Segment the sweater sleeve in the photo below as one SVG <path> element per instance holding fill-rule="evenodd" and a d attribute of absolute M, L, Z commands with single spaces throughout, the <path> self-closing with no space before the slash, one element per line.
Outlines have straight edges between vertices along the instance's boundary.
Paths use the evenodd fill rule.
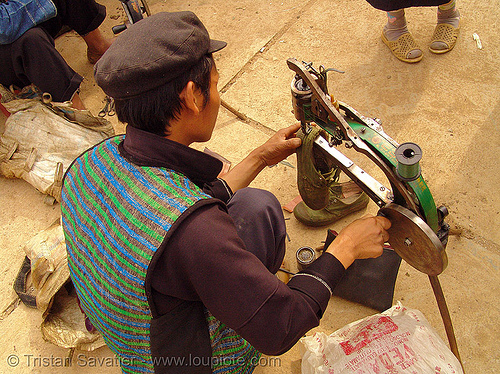
<path fill-rule="evenodd" d="M 157 310 L 160 314 L 169 310 L 168 299 L 200 300 L 215 317 L 236 331 L 262 353 L 273 355 L 282 354 L 292 347 L 306 332 L 317 325 L 326 308 L 333 289 L 344 273 L 344 268 L 336 258 L 329 254 L 323 255 L 318 259 L 304 272 L 297 275 L 286 285 L 274 275 L 251 253 L 245 249 L 245 245 L 239 237 L 230 216 L 215 205 L 206 205 L 192 212 L 179 226 L 169 240 L 152 272 L 152 287 L 155 292 L 168 297 L 156 297 L 154 301 Z"/>
<path fill-rule="evenodd" d="M 223 179 L 218 178 L 212 182 L 203 184 L 203 191 L 211 196 L 220 200 L 227 204 L 230 199 L 234 194 L 229 186 Z"/>

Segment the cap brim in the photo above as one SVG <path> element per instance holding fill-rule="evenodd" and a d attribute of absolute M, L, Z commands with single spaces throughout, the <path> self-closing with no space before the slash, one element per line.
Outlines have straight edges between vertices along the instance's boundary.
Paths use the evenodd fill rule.
<path fill-rule="evenodd" d="M 223 41 L 215 40 L 211 39 L 208 53 L 213 53 L 218 51 L 224 48 L 227 44 L 227 43 Z"/>

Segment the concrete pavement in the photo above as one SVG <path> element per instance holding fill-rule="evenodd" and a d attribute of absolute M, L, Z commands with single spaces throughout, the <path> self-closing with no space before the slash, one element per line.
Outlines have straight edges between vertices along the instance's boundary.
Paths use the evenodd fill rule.
<path fill-rule="evenodd" d="M 500 1 L 494 0 L 486 3 L 475 0 L 458 4 L 462 17 L 459 40 L 454 50 L 443 56 L 432 55 L 426 48 L 435 24 L 435 8 L 413 8 L 406 11 L 410 29 L 424 51 L 424 59 L 416 65 L 405 64 L 394 58 L 379 38 L 386 14 L 373 8 L 363 0 L 331 1 L 324 0 L 244 1 L 235 2 L 194 0 L 190 1 L 150 1 L 151 12 L 193 10 L 204 23 L 213 38 L 227 41 L 229 46 L 215 56 L 220 75 L 219 89 L 223 100 L 248 120 L 244 121 L 222 107 L 212 141 L 197 146 L 206 147 L 221 154 L 235 164 L 276 130 L 295 122 L 291 109 L 290 83 L 294 74 L 287 68 L 286 59 L 292 57 L 343 70 L 345 74 L 329 73 L 330 94 L 366 115 L 381 118 L 386 132 L 398 142 L 413 141 L 420 145 L 424 153 L 421 163 L 425 179 L 437 203 L 446 205 L 451 213 L 447 220 L 461 235 L 451 237 L 447 248 L 449 266 L 439 277 L 448 303 L 461 356 L 467 373 L 497 373 L 500 369 L 500 346 L 498 342 L 500 309 L 496 298 L 500 290 L 500 195 L 497 158 L 500 150 L 500 76 L 498 68 L 500 41 L 494 27 L 500 15 Z M 3 275 L 0 285 L 4 290 L 0 299 L 1 312 L 11 305 L 0 324 L 0 373 L 119 373 L 119 367 L 100 365 L 92 366 L 88 357 L 102 358 L 111 357 L 111 351 L 105 347 L 91 353 L 76 352 L 85 356 L 70 368 L 36 365 L 36 357 L 66 357 L 69 351 L 43 341 L 39 326 L 41 318 L 38 312 L 16 304 L 12 284 L 24 256 L 22 245 L 59 216 L 59 206 L 47 206 L 39 193 L 23 181 L 0 178 L 0 270 Z M 421 311 L 446 342 L 446 335 L 427 276 L 403 262 L 397 280 L 394 300 Z M 57 47 L 73 68 L 86 78 L 82 86 L 82 99 L 95 115 L 102 108 L 104 96 L 93 80 L 92 67 L 86 60 L 84 43 L 76 34 L 68 33 L 56 41 Z M 283 205 L 298 195 L 295 168 L 280 164 L 261 173 L 252 186 L 270 189 Z M 346 324 L 377 312 L 371 309 L 333 297 L 319 327 L 313 330 L 331 333 Z M 295 250 L 304 245 L 318 247 L 326 235 L 326 228 L 306 228 L 285 211 L 290 239 L 287 252 L 287 261 L 295 271 Z M 298 344 L 280 358 L 279 365 L 258 366 L 256 373 L 300 373 L 300 353 Z M 111 26 L 118 24 L 123 14 L 118 1 L 104 0 L 108 15 L 102 30 L 111 36 Z M 377 214 L 377 207 L 371 202 L 367 209 L 337 222 L 330 227 L 339 230 L 353 219 L 367 213 Z M 356 161 L 367 171 L 377 177 L 381 174 L 361 156 Z M 474 31 L 480 35 L 484 48 L 480 51 L 472 38 Z M 14 354 L 21 360 L 16 367 L 9 366 L 7 358 Z M 111 117 L 117 132 L 123 132 L 124 126 Z M 295 156 L 287 160 L 296 166 Z"/>

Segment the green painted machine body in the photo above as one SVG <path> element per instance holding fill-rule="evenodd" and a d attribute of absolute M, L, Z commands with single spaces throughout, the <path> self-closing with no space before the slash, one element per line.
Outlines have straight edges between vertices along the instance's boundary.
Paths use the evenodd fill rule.
<path fill-rule="evenodd" d="M 396 169 L 398 164 L 395 153 L 397 147 L 385 138 L 384 136 L 368 125 L 352 119 L 346 116 L 345 118 L 348 124 L 365 143 L 389 166 Z M 404 181 L 403 183 L 407 184 L 414 195 L 415 202 L 419 207 L 421 211 L 416 213 L 422 217 L 433 231 L 437 233 L 440 228 L 437 209 L 432 195 L 421 173 L 417 178 L 411 181 Z M 340 141 L 345 140 L 342 133 L 334 122 L 326 121 L 319 119 L 312 113 L 310 104 L 304 104 L 302 107 L 306 121 L 315 123 L 322 128 L 335 139 Z"/>

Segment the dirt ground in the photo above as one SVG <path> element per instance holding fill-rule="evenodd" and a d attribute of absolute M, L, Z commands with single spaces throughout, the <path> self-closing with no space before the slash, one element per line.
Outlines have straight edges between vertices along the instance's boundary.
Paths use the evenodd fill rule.
<path fill-rule="evenodd" d="M 424 51 L 424 60 L 414 65 L 402 63 L 392 56 L 379 37 L 386 15 L 362 0 L 331 1 L 327 0 L 247 0 L 235 2 L 218 0 L 166 1 L 149 2 L 152 12 L 193 10 L 206 25 L 212 37 L 227 41 L 229 46 L 215 56 L 220 74 L 219 87 L 224 101 L 245 117 L 244 121 L 222 107 L 213 138 L 205 145 L 236 164 L 250 150 L 266 140 L 273 131 L 295 122 L 291 109 L 290 83 L 294 75 L 287 67 L 286 59 L 292 57 L 343 70 L 344 74 L 330 73 L 329 89 L 333 95 L 365 115 L 382 119 L 385 132 L 399 142 L 414 141 L 423 149 L 422 171 L 437 204 L 444 204 L 451 211 L 447 221 L 460 235 L 451 236 L 447 248 L 449 266 L 439 277 L 446 297 L 466 373 L 498 373 L 500 369 L 500 334 L 498 296 L 500 289 L 500 181 L 497 157 L 500 153 L 500 75 L 499 0 L 458 2 L 461 15 L 461 32 L 455 49 L 446 55 L 434 55 L 426 49 L 435 24 L 435 8 L 414 8 L 406 10 L 409 28 Z M 18 303 L 12 285 L 24 257 L 23 246 L 33 236 L 60 216 L 59 205 L 45 205 L 41 194 L 22 180 L 10 180 L 0 177 L 0 288 L 0 373 L 119 373 L 117 365 L 100 364 L 96 360 L 113 356 L 106 346 L 93 352 L 76 351 L 74 355 L 81 358 L 70 367 L 59 367 L 55 364 L 44 365 L 42 358 L 65 358 L 70 352 L 43 340 L 40 330 L 41 314 Z M 443 325 L 427 276 L 403 262 L 397 280 L 394 300 L 421 311 L 447 343 Z M 56 46 L 74 69 L 85 77 L 81 92 L 84 103 L 96 115 L 103 106 L 105 95 L 95 84 L 83 40 L 71 31 L 56 40 Z M 296 184 L 296 160 L 294 155 L 287 160 L 293 167 L 280 164 L 261 173 L 252 185 L 271 190 L 284 205 L 298 195 Z M 372 309 L 333 297 L 319 327 L 311 331 L 331 333 L 349 323 L 375 313 Z M 309 229 L 285 211 L 289 233 L 287 257 L 291 270 L 295 270 L 295 251 L 302 245 L 318 247 L 325 238 L 326 228 Z M 271 365 L 257 367 L 256 373 L 300 373 L 300 350 L 298 344 Z M 124 15 L 117 0 L 101 0 L 109 12 L 101 30 L 111 38 L 111 27 L 121 22 Z M 371 202 L 366 210 L 341 220 L 329 227 L 339 230 L 356 217 L 377 211 L 376 205 Z M 375 176 L 381 174 L 361 156 L 360 165 Z M 119 134 L 125 128 L 113 117 L 108 117 Z M 484 49 L 478 49 L 472 33 L 479 35 Z M 12 354 L 20 360 L 14 366 Z"/>

